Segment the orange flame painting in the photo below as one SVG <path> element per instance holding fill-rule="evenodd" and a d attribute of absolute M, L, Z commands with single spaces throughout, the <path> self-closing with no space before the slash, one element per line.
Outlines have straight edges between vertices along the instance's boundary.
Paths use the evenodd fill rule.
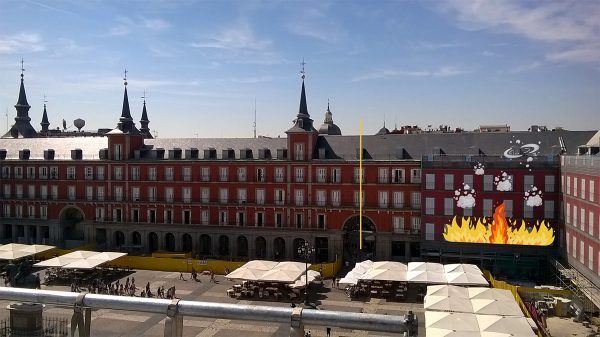
<path fill-rule="evenodd" d="M 548 246 L 554 242 L 554 231 L 549 224 L 545 220 L 539 221 L 534 225 L 528 226 L 522 219 L 520 223 L 516 220 L 509 221 L 505 218 L 505 204 L 501 203 L 495 210 L 492 223 L 486 218 L 465 217 L 461 218 L 455 216 L 450 224 L 446 224 L 443 235 L 446 241 L 455 242 L 524 245 Z"/>

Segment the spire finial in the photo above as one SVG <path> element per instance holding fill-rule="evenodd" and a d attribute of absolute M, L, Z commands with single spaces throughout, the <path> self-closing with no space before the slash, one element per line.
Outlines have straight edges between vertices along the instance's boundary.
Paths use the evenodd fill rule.
<path fill-rule="evenodd" d="M 46 107 L 46 103 L 48 102 L 46 98 L 48 97 L 44 94 L 43 96 L 44 100 L 43 99 L 44 105 L 44 109 Z"/>
<path fill-rule="evenodd" d="M 301 63 L 302 69 L 300 73 L 301 73 L 301 77 L 303 81 L 305 78 L 305 68 L 306 62 L 305 64 L 304 57 Z"/>
<path fill-rule="evenodd" d="M 146 95 L 146 91 L 144 88 L 143 96 L 140 98 L 143 98 L 143 104 L 146 104 L 146 101 L 145 101 L 147 97 Z"/>
<path fill-rule="evenodd" d="M 330 112 L 330 101 L 328 97 L 328 102 L 327 111 Z"/>
<path fill-rule="evenodd" d="M 123 81 L 124 79 L 124 84 L 126 87 L 128 83 L 127 82 L 127 74 L 128 72 L 125 67 L 124 72 L 124 76 Z"/>
<path fill-rule="evenodd" d="M 21 77 L 22 81 L 24 77 L 24 70 L 25 72 L 24 65 L 24 60 L 22 57 L 21 62 Z"/>

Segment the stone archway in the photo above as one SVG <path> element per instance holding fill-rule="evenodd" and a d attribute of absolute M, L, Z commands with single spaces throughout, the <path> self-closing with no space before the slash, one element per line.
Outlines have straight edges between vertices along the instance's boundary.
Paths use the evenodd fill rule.
<path fill-rule="evenodd" d="M 345 260 L 352 262 L 361 261 L 367 259 L 372 259 L 375 257 L 376 247 L 376 227 L 372 220 L 369 217 L 363 216 L 362 231 L 362 239 L 363 246 L 361 251 L 360 248 L 360 230 L 359 216 L 352 216 L 346 220 L 343 226 L 343 256 Z"/>
<path fill-rule="evenodd" d="M 219 251 L 219 255 L 223 257 L 229 257 L 230 253 L 229 241 L 229 237 L 225 235 L 221 235 L 219 238 L 219 248 L 218 246 Z"/>
<path fill-rule="evenodd" d="M 255 240 L 255 252 L 256 258 L 261 259 L 267 258 L 266 257 L 266 241 L 264 237 L 260 236 L 257 236 Z"/>
<path fill-rule="evenodd" d="M 153 252 L 158 250 L 159 248 L 159 241 L 157 233 L 153 232 L 150 232 L 148 235 L 149 249 L 150 252 Z"/>
<path fill-rule="evenodd" d="M 192 238 L 190 234 L 186 233 L 185 232 L 182 236 L 182 251 L 185 252 L 191 252 L 192 250 Z"/>
<path fill-rule="evenodd" d="M 242 258 L 248 257 L 248 241 L 246 237 L 242 235 L 241 235 L 237 237 L 237 257 L 244 257 Z"/>
<path fill-rule="evenodd" d="M 83 241 L 84 239 L 84 228 L 83 224 L 85 220 L 85 215 L 83 211 L 78 207 L 74 206 L 67 206 L 62 209 L 59 216 L 60 220 L 60 224 L 64 240 Z"/>
<path fill-rule="evenodd" d="M 165 248 L 167 251 L 174 252 L 175 250 L 175 236 L 171 233 L 167 233 L 165 236 Z"/>
<path fill-rule="evenodd" d="M 275 261 L 281 261 L 286 259 L 286 250 L 285 246 L 286 244 L 284 239 L 280 237 L 278 237 L 274 239 L 274 246 L 273 250 L 274 258 Z"/>
<path fill-rule="evenodd" d="M 122 247 L 125 243 L 125 236 L 123 232 L 121 231 L 117 231 L 115 232 L 114 233 L 114 246 L 119 249 L 120 249 L 121 245 Z"/>
<path fill-rule="evenodd" d="M 132 245 L 138 247 L 136 246 L 141 246 L 142 242 L 141 239 L 141 235 L 139 232 L 135 231 L 131 234 L 131 239 Z"/>
<path fill-rule="evenodd" d="M 206 234 L 202 234 L 200 237 L 200 254 L 207 256 L 212 255 L 212 240 L 210 236 Z"/>

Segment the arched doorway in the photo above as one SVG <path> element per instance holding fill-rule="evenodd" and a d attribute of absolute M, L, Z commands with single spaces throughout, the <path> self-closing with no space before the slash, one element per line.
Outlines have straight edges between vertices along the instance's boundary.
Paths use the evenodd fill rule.
<path fill-rule="evenodd" d="M 192 238 L 190 234 L 186 233 L 184 233 L 182 237 L 182 251 L 185 252 L 191 252 L 192 250 Z"/>
<path fill-rule="evenodd" d="M 159 248 L 159 244 L 158 235 L 154 232 L 152 232 L 148 234 L 149 249 L 151 253 L 152 252 L 157 251 Z"/>
<path fill-rule="evenodd" d="M 221 235 L 219 238 L 219 255 L 222 256 L 229 257 L 230 248 L 229 247 L 229 237 L 225 235 Z"/>
<path fill-rule="evenodd" d="M 124 233 L 120 231 L 116 231 L 114 234 L 114 245 L 116 248 L 120 248 L 125 242 L 125 237 Z"/>
<path fill-rule="evenodd" d="M 363 242 L 362 252 L 361 253 L 359 242 L 360 244 L 360 234 L 359 227 L 360 229 L 359 216 L 353 216 L 346 221 L 343 227 L 343 254 L 345 260 L 352 262 L 361 261 L 367 259 L 372 259 L 375 257 L 376 237 L 376 229 L 375 225 L 370 218 L 363 216 L 362 230 Z"/>
<path fill-rule="evenodd" d="M 286 256 L 285 251 L 285 241 L 282 237 L 278 237 L 274 239 L 274 253 L 273 251 L 275 261 L 280 261 L 285 260 Z"/>
<path fill-rule="evenodd" d="M 205 255 L 212 255 L 212 245 L 211 238 L 210 236 L 206 234 L 202 234 L 200 237 L 200 254 Z"/>
<path fill-rule="evenodd" d="M 174 252 L 175 250 L 175 238 L 173 234 L 171 233 L 167 233 L 165 236 L 165 248 L 167 251 Z"/>
<path fill-rule="evenodd" d="M 84 240 L 84 232 L 83 223 L 85 219 L 84 213 L 80 208 L 73 206 L 67 206 L 61 210 L 60 215 L 60 222 L 64 240 Z"/>
<path fill-rule="evenodd" d="M 293 241 L 293 256 L 294 260 L 302 260 L 303 262 L 303 257 L 299 252 L 299 248 L 303 245 L 304 245 L 305 240 L 302 238 L 295 238 Z"/>
<path fill-rule="evenodd" d="M 239 235 L 237 239 L 237 256 L 240 257 L 248 257 L 248 241 L 246 237 L 242 235 Z"/>
<path fill-rule="evenodd" d="M 267 258 L 266 257 L 266 241 L 264 237 L 260 236 L 255 239 L 255 244 L 256 258 L 261 259 Z"/>
<path fill-rule="evenodd" d="M 136 246 L 133 248 L 139 248 L 140 245 L 141 247 L 141 235 L 139 232 L 135 231 L 134 231 L 131 236 L 131 241 L 133 246 Z"/>

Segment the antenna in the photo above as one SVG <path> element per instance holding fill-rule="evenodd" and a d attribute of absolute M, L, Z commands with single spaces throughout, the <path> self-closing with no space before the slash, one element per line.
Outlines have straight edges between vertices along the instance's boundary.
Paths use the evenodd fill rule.
<path fill-rule="evenodd" d="M 24 61 L 22 57 L 21 62 L 21 76 L 22 80 L 24 76 L 24 70 L 25 72 L 24 65 Z"/>
<path fill-rule="evenodd" d="M 254 138 L 257 138 L 256 131 L 256 125 L 257 127 L 256 118 L 256 98 L 255 96 L 254 113 L 254 121 L 253 126 Z"/>
<path fill-rule="evenodd" d="M 306 62 L 305 64 L 304 57 L 301 63 L 302 67 L 301 73 L 300 71 L 301 75 L 301 77 L 304 81 L 305 77 L 305 68 Z"/>
<path fill-rule="evenodd" d="M 143 103 L 145 104 L 146 102 L 146 98 L 148 98 L 147 94 L 146 96 L 146 91 L 144 88 L 143 95 L 141 98 L 143 99 Z"/>
<path fill-rule="evenodd" d="M 124 76 L 123 81 L 124 79 L 124 84 L 126 87 L 128 83 L 127 82 L 127 74 L 128 72 L 125 68 L 124 71 Z"/>

